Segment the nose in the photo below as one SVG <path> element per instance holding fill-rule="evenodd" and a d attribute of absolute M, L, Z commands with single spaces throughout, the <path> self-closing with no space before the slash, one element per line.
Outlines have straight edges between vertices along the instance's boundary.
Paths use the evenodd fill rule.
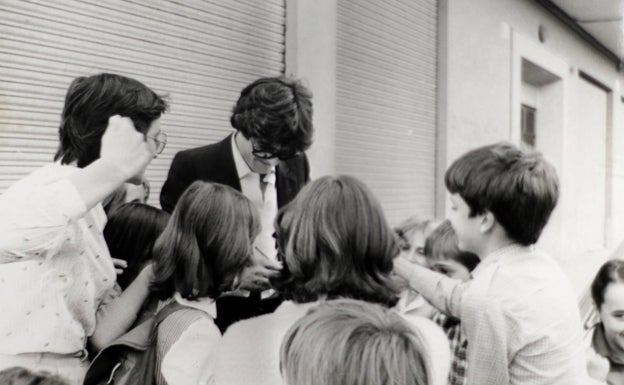
<path fill-rule="evenodd" d="M 268 159 L 268 164 L 270 164 L 272 166 L 276 166 L 278 164 L 279 160 L 278 158 L 270 158 L 272 159 Z"/>

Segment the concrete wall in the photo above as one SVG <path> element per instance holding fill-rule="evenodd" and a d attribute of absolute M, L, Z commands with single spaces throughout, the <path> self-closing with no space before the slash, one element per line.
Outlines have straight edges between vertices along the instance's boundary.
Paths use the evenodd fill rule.
<path fill-rule="evenodd" d="M 440 129 L 445 132 L 439 146 L 438 180 L 442 178 L 442 171 L 463 152 L 474 147 L 502 140 L 520 143 L 520 104 L 526 97 L 539 99 L 542 113 L 538 119 L 538 148 L 554 164 L 559 173 L 561 184 L 561 200 L 539 244 L 558 259 L 579 290 L 594 273 L 608 251 L 624 239 L 624 157 L 620 149 L 624 148 L 624 109 L 621 100 L 620 84 L 624 79 L 615 66 L 535 2 L 528 0 L 440 0 L 442 37 L 440 71 L 446 75 L 442 81 Z M 523 84 L 522 59 L 529 60 L 553 75 L 556 80 L 539 88 L 538 92 Z M 596 176 L 598 182 L 591 182 L 579 171 L 590 160 L 598 165 L 602 159 L 603 176 Z M 588 91 L 586 80 L 581 78 L 581 71 L 608 88 L 601 102 L 600 92 Z M 599 226 L 590 226 L 586 221 L 587 209 L 604 213 Z M 582 124 L 599 124 L 603 117 L 606 140 L 593 136 L 592 130 Z M 602 148 L 592 151 L 588 146 L 588 136 Z M 599 247 L 583 240 L 596 239 L 603 232 Z M 585 171 L 587 175 L 601 172 L 597 166 Z M 545 40 L 541 42 L 537 33 L 541 27 Z"/>

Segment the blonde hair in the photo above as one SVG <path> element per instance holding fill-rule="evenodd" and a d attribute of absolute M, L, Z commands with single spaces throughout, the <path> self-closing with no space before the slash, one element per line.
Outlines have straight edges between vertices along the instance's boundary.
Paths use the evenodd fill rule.
<path fill-rule="evenodd" d="M 434 230 L 438 226 L 439 222 L 438 220 L 432 218 L 422 217 L 417 214 L 406 219 L 394 228 L 395 233 L 401 250 L 414 252 L 415 247 L 424 246 L 424 241 Z M 423 243 L 422 245 L 414 245 L 415 238 L 417 234 L 421 234 Z"/>
<path fill-rule="evenodd" d="M 326 302 L 311 310 L 294 324 L 283 339 L 280 351 L 280 366 L 283 378 L 288 385 L 376 385 L 381 384 L 404 385 L 427 385 L 430 377 L 430 359 L 421 335 L 413 330 L 405 320 L 396 312 L 378 305 L 349 299 L 341 299 Z"/>

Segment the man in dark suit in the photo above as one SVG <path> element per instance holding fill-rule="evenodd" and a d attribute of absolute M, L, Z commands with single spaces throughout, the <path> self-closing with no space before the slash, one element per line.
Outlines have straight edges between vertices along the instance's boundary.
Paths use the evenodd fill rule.
<path fill-rule="evenodd" d="M 273 311 L 282 300 L 264 289 L 270 289 L 269 279 L 279 274 L 282 265 L 277 260 L 272 224 L 278 209 L 288 203 L 309 180 L 309 164 L 304 151 L 311 147 L 313 134 L 311 93 L 298 81 L 283 77 L 259 79 L 244 88 L 234 108 L 230 121 L 236 132 L 217 143 L 179 152 L 174 158 L 160 196 L 161 206 L 166 211 L 171 212 L 183 192 L 193 181 L 200 180 L 221 183 L 239 190 L 251 200 L 261 214 L 262 230 L 254 245 L 254 265 L 245 270 L 239 280 L 237 289 L 242 289 L 217 301 L 217 324 L 223 331 L 232 323 L 238 320 Z"/>

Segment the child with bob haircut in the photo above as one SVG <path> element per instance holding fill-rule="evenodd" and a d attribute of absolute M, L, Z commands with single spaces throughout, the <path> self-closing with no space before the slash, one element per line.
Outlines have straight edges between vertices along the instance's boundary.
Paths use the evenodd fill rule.
<path fill-rule="evenodd" d="M 151 262 L 151 254 L 154 243 L 165 227 L 170 216 L 167 212 L 146 204 L 133 202 L 120 205 L 112 211 L 104 228 L 103 234 L 112 258 L 119 259 L 125 261 L 127 266 L 117 278 L 118 283 L 122 290 L 126 289 L 144 267 Z"/>
<path fill-rule="evenodd" d="M 251 261 L 253 239 L 259 234 L 259 217 L 249 200 L 239 192 L 225 185 L 195 181 L 182 195 L 165 229 L 154 245 L 154 280 L 151 292 L 161 300 L 160 309 L 174 301 L 188 308 L 176 311 L 162 321 L 157 330 L 157 361 L 156 384 L 163 385 L 211 384 L 216 349 L 222 335 L 214 322 L 216 315 L 215 301 L 223 292 L 231 290 L 237 277 Z"/>
<path fill-rule="evenodd" d="M 286 385 L 375 385 L 382 384 L 405 385 L 426 385 L 431 383 L 429 373 L 432 358 L 429 354 L 421 330 L 414 328 L 396 312 L 378 305 L 349 299 L 344 299 L 326 302 L 312 309 L 292 326 L 282 341 L 280 352 L 280 368 Z"/>
<path fill-rule="evenodd" d="M 451 201 L 449 219 L 457 235 L 459 248 L 476 254 L 482 260 L 472 273 L 473 279 L 462 283 L 421 266 L 413 265 L 400 256 L 395 261 L 395 271 L 435 306 L 445 313 L 460 319 L 467 339 L 467 384 L 585 384 L 587 379 L 582 344 L 582 328 L 573 290 L 567 278 L 554 260 L 534 247 L 556 204 L 559 192 L 557 175 L 553 167 L 537 153 L 525 153 L 511 144 L 499 143 L 469 151 L 454 162 L 446 172 L 445 182 Z"/>
<path fill-rule="evenodd" d="M 311 308 L 324 301 L 347 298 L 373 303 L 390 308 L 396 305 L 399 292 L 393 274 L 393 260 L 398 251 L 395 235 L 386 220 L 380 203 L 366 185 L 354 177 L 338 175 L 319 178 L 305 186 L 295 198 L 279 212 L 275 225 L 278 255 L 283 264 L 282 275 L 272 282 L 285 300 L 274 312 L 235 323 L 224 334 L 218 356 L 215 383 L 219 385 L 272 385 L 280 383 L 279 360 L 280 343 L 289 328 Z M 429 350 L 434 358 L 429 385 L 446 384 L 450 359 L 446 338 L 438 326 L 424 317 L 410 317 L 409 322 L 422 331 Z"/>

